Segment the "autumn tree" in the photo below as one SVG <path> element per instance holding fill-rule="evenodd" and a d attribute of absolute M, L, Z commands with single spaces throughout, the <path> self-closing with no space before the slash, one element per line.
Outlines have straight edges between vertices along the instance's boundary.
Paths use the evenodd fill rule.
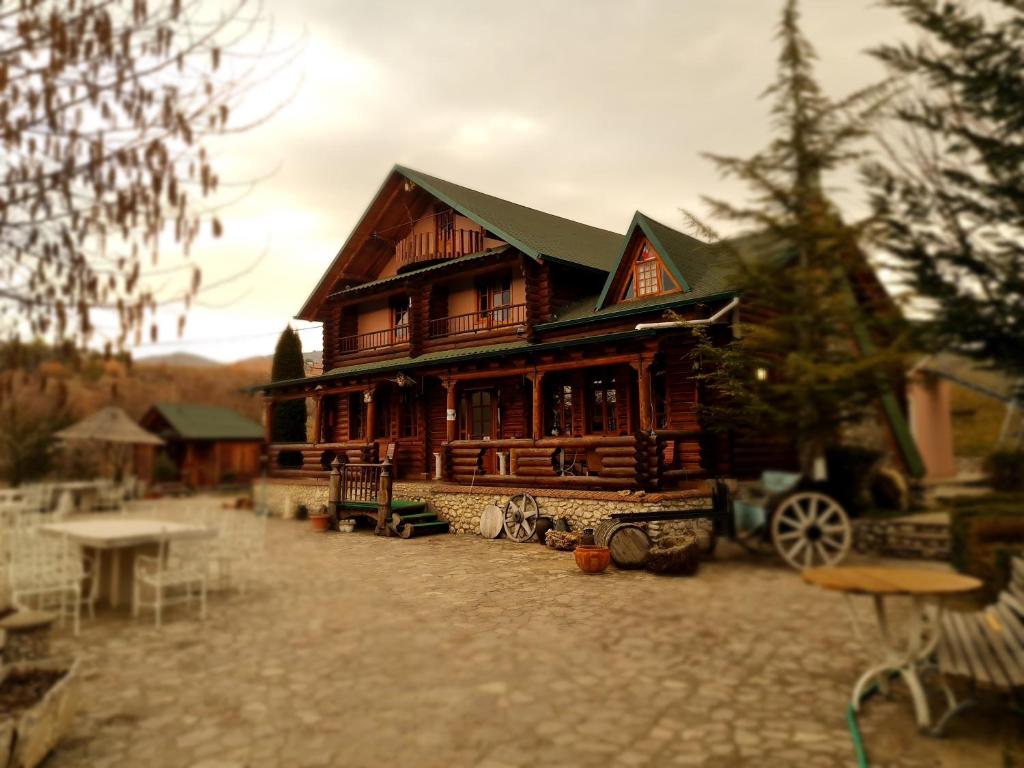
<path fill-rule="evenodd" d="M 306 422 L 307 412 L 305 400 L 300 398 L 275 403 L 272 412 L 272 425 L 271 432 L 272 440 L 276 442 L 305 442 L 307 438 Z M 289 325 L 281 334 L 276 346 L 272 364 L 271 382 L 303 378 L 305 374 L 305 366 L 300 337 Z"/>
<path fill-rule="evenodd" d="M 777 77 L 765 94 L 771 98 L 774 136 L 766 148 L 749 157 L 709 156 L 724 176 L 744 182 L 750 193 L 746 203 L 706 199 L 714 217 L 750 234 L 713 245 L 736 265 L 742 334 L 727 343 L 713 328 L 699 333 L 697 354 L 708 396 L 701 415 L 712 429 L 760 433 L 796 441 L 802 471 L 809 474 L 827 446 L 839 441 L 844 427 L 864 419 L 884 397 L 894 407 L 888 382 L 902 369 L 903 359 L 895 345 L 895 313 L 865 260 L 860 246 L 864 225 L 844 220 L 825 183 L 829 176 L 856 161 L 871 121 L 885 99 L 884 88 L 868 88 L 839 101 L 830 100 L 814 78 L 815 50 L 800 30 L 797 2 L 790 0 L 785 6 L 778 35 L 780 46 Z"/>
<path fill-rule="evenodd" d="M 99 309 L 116 314 L 120 330 L 116 343 L 135 338 L 149 325 L 155 308 L 166 300 L 187 307 L 201 287 L 200 269 L 186 261 L 201 232 L 219 236 L 223 227 L 210 206 L 221 180 L 209 146 L 213 137 L 249 128 L 272 111 L 240 123 L 232 118 L 267 66 L 251 49 L 269 28 L 259 0 L 233 0 L 221 5 L 195 0 L 0 0 L 0 297 L 0 330 L 8 334 L 67 336 L 86 341 L 94 329 L 92 314 Z M 179 268 L 189 273 L 186 283 L 174 296 L 162 295 L 147 276 Z M 171 251 L 181 258 L 174 268 L 155 267 L 160 253 Z"/>
<path fill-rule="evenodd" d="M 895 258 L 913 293 L 925 299 L 928 331 L 936 348 L 953 349 L 999 367 L 1017 378 L 1024 377 L 1024 4 L 1019 0 L 986 0 L 982 2 L 915 0 L 887 0 L 919 34 L 919 43 L 883 45 L 874 52 L 903 83 L 903 96 L 893 110 L 895 136 L 886 139 L 887 161 L 869 167 L 882 246 Z"/>

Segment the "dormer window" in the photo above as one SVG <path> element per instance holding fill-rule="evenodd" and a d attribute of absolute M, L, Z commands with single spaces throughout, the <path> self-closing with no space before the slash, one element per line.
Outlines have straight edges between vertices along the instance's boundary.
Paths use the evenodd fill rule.
<path fill-rule="evenodd" d="M 678 290 L 678 285 L 668 272 L 649 242 L 645 240 L 642 245 L 632 265 L 621 299 L 628 300 L 666 293 Z"/>

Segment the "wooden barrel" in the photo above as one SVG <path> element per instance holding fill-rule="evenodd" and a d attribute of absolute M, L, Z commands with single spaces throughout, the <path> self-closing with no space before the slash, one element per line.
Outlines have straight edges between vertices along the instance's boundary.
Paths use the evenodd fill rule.
<path fill-rule="evenodd" d="M 650 539 L 646 532 L 638 524 L 613 520 L 605 520 L 595 530 L 595 543 L 599 546 L 604 546 L 609 548 L 611 552 L 611 557 L 616 566 L 623 569 L 644 567 L 647 561 L 651 543 Z"/>

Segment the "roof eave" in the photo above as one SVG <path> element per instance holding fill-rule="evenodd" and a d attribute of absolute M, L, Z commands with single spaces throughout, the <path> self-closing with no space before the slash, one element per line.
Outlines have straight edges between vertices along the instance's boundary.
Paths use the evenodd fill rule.
<path fill-rule="evenodd" d="M 567 320 L 553 320 L 536 326 L 534 330 L 541 331 L 559 328 L 577 327 L 607 320 L 634 315 L 639 315 L 658 310 L 699 304 L 732 299 L 738 295 L 738 291 L 732 290 L 693 298 L 681 293 L 677 299 L 653 305 L 635 306 L 624 305 L 622 309 L 611 311 L 598 315 L 589 315 L 584 317 Z"/>

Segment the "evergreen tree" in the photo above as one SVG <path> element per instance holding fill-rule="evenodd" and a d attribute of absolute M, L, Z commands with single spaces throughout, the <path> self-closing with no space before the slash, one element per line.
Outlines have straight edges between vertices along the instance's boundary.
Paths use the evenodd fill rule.
<path fill-rule="evenodd" d="M 906 97 L 898 102 L 894 114 L 905 131 L 901 140 L 886 143 L 891 162 L 868 169 L 875 186 L 874 205 L 880 221 L 882 243 L 904 269 L 911 289 L 931 304 L 928 327 L 937 348 L 950 348 L 991 363 L 1016 376 L 1024 376 L 1024 2 L 1020 0 L 987 0 L 979 5 L 958 0 L 887 0 L 924 38 L 916 45 L 885 45 L 873 53 L 907 81 Z"/>
<path fill-rule="evenodd" d="M 272 425 L 271 432 L 272 440 L 276 442 L 306 442 L 307 438 L 306 422 L 307 416 L 306 404 L 304 398 L 276 402 L 272 411 Z M 289 325 L 282 333 L 276 345 L 272 366 L 271 381 L 275 382 L 302 378 L 306 375 L 300 337 Z"/>
<path fill-rule="evenodd" d="M 777 78 L 765 93 L 772 98 L 774 137 L 765 149 L 748 158 L 709 155 L 724 176 L 744 181 L 751 193 L 745 204 L 706 199 L 714 216 L 756 234 L 716 244 L 739 264 L 741 336 L 725 344 L 715 329 L 700 332 L 697 353 L 707 394 L 701 413 L 709 428 L 774 435 L 796 441 L 802 471 L 809 474 L 826 447 L 839 441 L 843 427 L 872 413 L 883 395 L 893 404 L 888 382 L 902 370 L 903 360 L 898 349 L 898 313 L 875 278 L 860 249 L 863 225 L 844 222 L 824 185 L 825 176 L 856 161 L 872 116 L 879 110 L 886 94 L 881 86 L 865 89 L 835 103 L 822 92 L 814 77 L 815 52 L 800 30 L 797 3 L 791 0 L 785 5 L 778 36 L 781 45 Z"/>

